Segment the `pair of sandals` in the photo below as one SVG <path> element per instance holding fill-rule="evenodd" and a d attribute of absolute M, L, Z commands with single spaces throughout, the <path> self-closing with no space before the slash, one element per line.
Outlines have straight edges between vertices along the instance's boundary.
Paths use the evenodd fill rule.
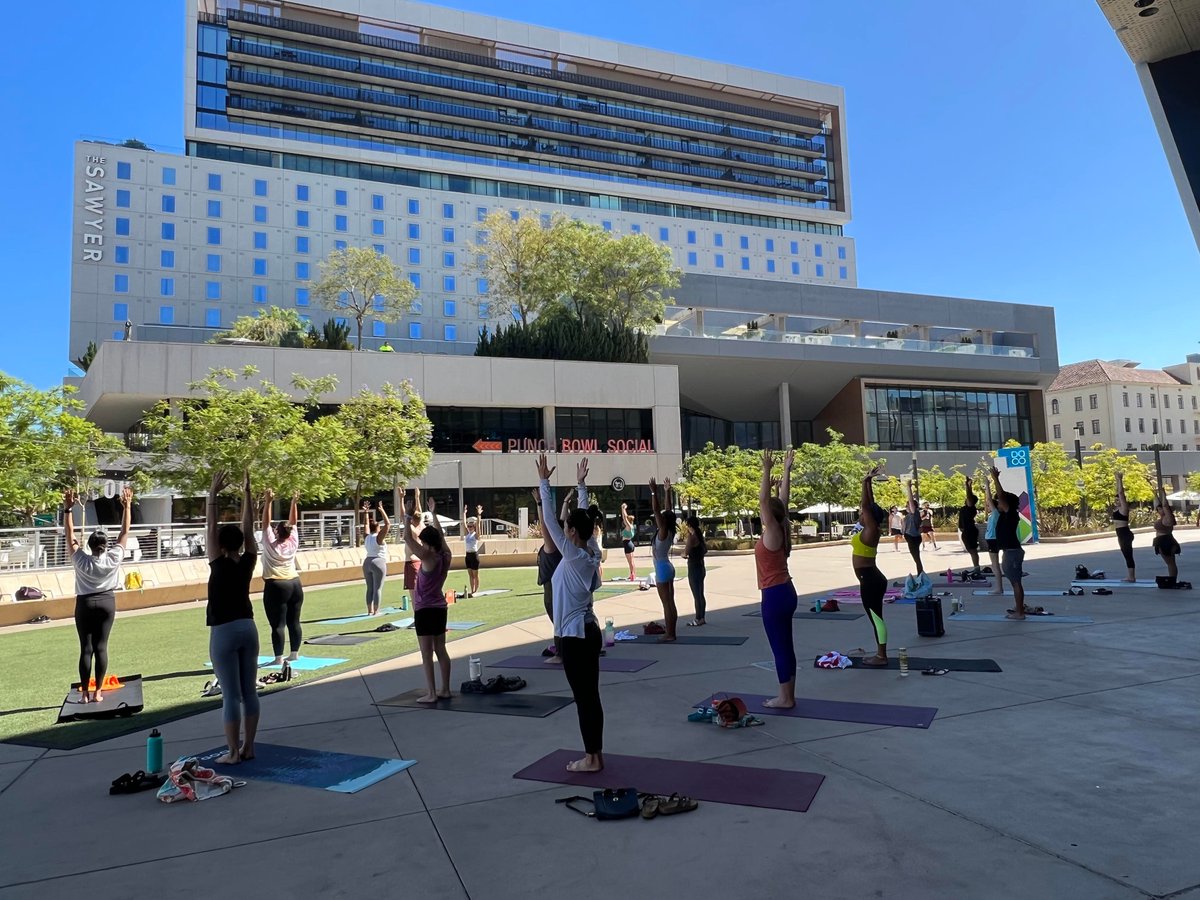
<path fill-rule="evenodd" d="M 39 615 L 29 620 L 27 624 L 42 624 L 49 623 L 51 620 L 49 616 L 45 615 Z"/>
<path fill-rule="evenodd" d="M 148 790 L 158 790 L 168 777 L 164 774 L 148 774 L 141 769 L 134 773 L 124 773 L 112 782 L 109 791 L 109 795 L 133 794 Z"/>
<path fill-rule="evenodd" d="M 668 797 L 657 795 L 652 795 L 643 800 L 640 813 L 642 818 L 648 820 L 660 815 L 665 816 L 683 813 L 695 810 L 698 806 L 698 800 L 675 793 L 673 793 Z"/>

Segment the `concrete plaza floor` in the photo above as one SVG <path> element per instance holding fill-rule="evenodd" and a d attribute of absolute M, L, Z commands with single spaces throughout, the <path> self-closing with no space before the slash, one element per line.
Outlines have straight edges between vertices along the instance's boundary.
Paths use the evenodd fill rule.
<path fill-rule="evenodd" d="M 1200 777 L 1200 591 L 1118 590 L 1111 597 L 1030 598 L 1061 614 L 1092 616 L 1094 625 L 948 621 L 943 639 L 919 639 L 912 606 L 886 608 L 893 648 L 905 645 L 911 654 L 994 658 L 1005 671 L 901 678 L 896 673 L 816 671 L 808 663 L 818 652 L 862 647 L 872 638 L 868 621 L 795 621 L 800 696 L 939 708 L 929 730 L 770 717 L 764 727 L 731 731 L 686 722 L 690 704 L 716 691 L 770 693 L 774 677 L 750 664 L 770 658 L 757 606 L 751 558 L 713 557 L 708 580 L 711 633 L 750 636 L 744 646 L 619 646 L 614 654 L 658 660 L 639 674 L 602 674 L 607 751 L 816 772 L 827 777 L 807 814 L 707 803 L 687 816 L 595 823 L 554 804 L 574 788 L 512 779 L 513 773 L 555 749 L 580 747 L 573 706 L 542 719 L 375 707 L 373 703 L 419 685 L 419 665 L 409 656 L 279 693 L 264 700 L 260 741 L 419 761 L 417 765 L 353 796 L 257 781 L 229 796 L 200 804 L 159 805 L 152 794 L 108 797 L 109 780 L 143 766 L 145 734 L 134 734 L 67 753 L 0 744 L 0 898 L 262 897 L 581 898 L 877 897 L 882 898 L 1200 898 L 1200 810 L 1194 800 Z M 1031 548 L 1029 588 L 1065 589 L 1078 562 L 1116 574 L 1122 567 L 1114 540 Z M 549 622 L 538 618 L 454 642 L 455 684 L 465 678 L 468 653 L 490 660 L 541 650 L 550 635 Z M 851 584 L 847 548 L 830 547 L 794 553 L 792 575 L 803 594 Z M 166 758 L 205 750 L 221 742 L 220 714 L 214 711 L 163 726 Z M 653 591 L 598 600 L 598 612 L 624 627 L 662 615 Z M 532 693 L 569 693 L 561 671 L 520 671 Z M 1200 533 L 1181 529 L 1183 578 L 1199 575 Z M 908 557 L 884 545 L 880 566 L 893 580 L 908 571 Z M 967 595 L 967 613 L 1001 612 L 1010 601 L 955 591 Z M 1141 535 L 1136 548 L 1144 579 L 1164 570 Z M 947 549 L 929 555 L 929 569 L 964 566 L 965 554 Z M 679 582 L 680 607 L 691 611 L 686 582 Z"/>

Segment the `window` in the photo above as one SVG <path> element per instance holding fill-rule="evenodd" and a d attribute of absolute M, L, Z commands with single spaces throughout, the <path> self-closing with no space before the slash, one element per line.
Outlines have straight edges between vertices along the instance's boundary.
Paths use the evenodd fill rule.
<path fill-rule="evenodd" d="M 750 258 L 744 256 L 740 258 L 740 264 L 741 270 L 746 271 L 750 270 Z"/>
<path fill-rule="evenodd" d="M 128 311 L 128 304 L 124 303 L 113 303 L 113 320 L 117 322 L 124 322 L 129 318 Z"/>
<path fill-rule="evenodd" d="M 174 324 L 174 307 L 169 305 L 164 305 L 159 307 L 159 323 L 165 325 L 170 325 Z"/>
<path fill-rule="evenodd" d="M 416 289 L 420 290 L 421 286 L 421 273 L 411 272 L 407 274 L 410 282 Z"/>
<path fill-rule="evenodd" d="M 839 260 L 844 260 L 847 258 L 846 249 L 844 246 L 838 246 L 837 251 L 837 255 Z"/>
<path fill-rule="evenodd" d="M 308 254 L 310 251 L 310 239 L 306 236 L 297 236 L 295 240 L 295 245 L 296 253 L 301 254 Z"/>
<path fill-rule="evenodd" d="M 448 268 L 454 268 L 456 262 L 455 257 L 455 253 L 451 251 L 443 252 L 443 267 Z"/>
<path fill-rule="evenodd" d="M 217 200 L 207 200 L 207 216 L 211 218 L 221 218 L 221 201 Z"/>
<path fill-rule="evenodd" d="M 253 210 L 253 221 L 256 223 L 264 224 L 268 222 L 268 211 L 266 205 L 254 205 Z"/>
<path fill-rule="evenodd" d="M 162 222 L 160 229 L 161 240 L 175 240 L 175 224 L 171 222 Z"/>
<path fill-rule="evenodd" d="M 175 253 L 171 250 L 160 250 L 160 267 L 170 269 L 175 267 Z"/>
<path fill-rule="evenodd" d="M 174 213 L 176 208 L 175 203 L 175 195 L 163 194 L 160 199 L 161 211 L 165 213 Z"/>
<path fill-rule="evenodd" d="M 420 215 L 420 202 L 415 199 L 409 199 L 407 203 L 408 215 Z"/>
<path fill-rule="evenodd" d="M 422 339 L 422 324 L 417 322 L 409 323 L 408 334 L 410 340 L 418 340 Z M 416 201 L 410 201 L 411 203 Z"/>
<path fill-rule="evenodd" d="M 343 240 L 334 240 L 334 249 L 343 251 L 347 249 L 347 242 Z"/>
<path fill-rule="evenodd" d="M 481 319 L 486 319 L 490 317 L 490 304 L 481 300 L 478 305 L 478 317 Z"/>
<path fill-rule="evenodd" d="M 386 255 L 386 247 L 382 244 L 373 244 L 372 246 L 377 255 L 383 256 Z"/>
<path fill-rule="evenodd" d="M 335 206 L 346 206 L 348 202 L 348 198 L 347 191 L 339 189 L 335 191 Z"/>
<path fill-rule="evenodd" d="M 453 203 L 444 203 L 442 207 L 442 216 L 446 219 L 453 219 L 455 214 L 455 208 Z"/>
<path fill-rule="evenodd" d="M 377 219 L 372 219 L 372 234 L 378 236 L 383 236 L 385 233 L 385 225 L 384 220 L 376 218 Z"/>
<path fill-rule="evenodd" d="M 489 285 L 486 278 L 478 278 L 476 285 L 476 293 L 480 295 L 487 294 Z"/>
<path fill-rule="evenodd" d="M 264 258 L 254 258 L 252 263 L 253 275 L 261 277 L 266 277 L 268 273 L 267 268 L 267 260 Z"/>
<path fill-rule="evenodd" d="M 1200 420 L 1193 420 L 1193 434 L 1200 434 Z"/>
<path fill-rule="evenodd" d="M 131 180 L 131 164 L 128 162 L 117 162 L 117 178 L 121 180 Z"/>
<path fill-rule="evenodd" d="M 453 300 L 445 300 L 443 303 L 443 314 L 445 317 L 452 318 L 456 316 L 456 302 Z"/>
<path fill-rule="evenodd" d="M 219 328 L 221 324 L 221 313 L 220 309 L 214 308 L 210 308 L 205 310 L 205 326 L 211 328 Z"/>
<path fill-rule="evenodd" d="M 714 233 L 713 237 L 714 247 L 723 247 L 723 233 Z"/>
<path fill-rule="evenodd" d="M 1127 433 L 1131 433 L 1132 429 L 1131 424 L 1131 419 L 1127 417 L 1124 420 L 1124 431 Z"/>
<path fill-rule="evenodd" d="M 117 245 L 115 248 L 115 262 L 118 264 L 129 264 L 129 246 Z"/>
<path fill-rule="evenodd" d="M 1074 408 L 1076 412 L 1082 411 L 1083 407 L 1083 400 L 1081 396 L 1076 396 L 1074 399 Z"/>
<path fill-rule="evenodd" d="M 264 250 L 268 249 L 268 236 L 266 232 L 257 231 L 253 233 L 253 247 L 257 250 Z"/>
<path fill-rule="evenodd" d="M 300 202 L 309 202 L 309 186 L 302 184 L 296 184 L 296 200 Z"/>
<path fill-rule="evenodd" d="M 799 254 L 799 245 L 797 241 L 790 241 L 790 252 L 794 255 Z"/>
<path fill-rule="evenodd" d="M 1197 410 L 1198 406 L 1197 398 L 1194 394 L 1191 398 L 1191 406 L 1193 410 Z"/>
<path fill-rule="evenodd" d="M 1152 391 L 1149 396 L 1150 400 L 1150 408 L 1157 408 L 1157 396 Z"/>
<path fill-rule="evenodd" d="M 220 174 L 210 173 L 207 176 L 207 186 L 209 191 L 221 191 L 222 187 L 222 179 Z"/>
<path fill-rule="evenodd" d="M 1085 432 L 1084 424 L 1085 423 L 1081 421 L 1077 421 L 1074 426 L 1074 434 L 1076 438 L 1082 438 Z"/>
<path fill-rule="evenodd" d="M 839 266 L 839 280 L 846 280 L 848 277 L 848 272 L 847 267 L 843 266 Z"/>
<path fill-rule="evenodd" d="M 219 300 L 221 297 L 221 286 L 220 282 L 214 281 L 205 281 L 205 296 L 207 300 Z"/>
<path fill-rule="evenodd" d="M 724 267 L 724 259 L 723 254 L 714 254 L 714 266 L 719 269 Z"/>
<path fill-rule="evenodd" d="M 600 450 L 606 449 L 609 441 L 653 440 L 652 411 L 648 409 L 612 409 L 577 407 L 557 407 L 555 411 L 555 433 L 558 441 L 569 440 L 593 441 Z"/>
<path fill-rule="evenodd" d="M 115 341 L 119 341 L 124 339 L 123 331 L 119 330 L 114 330 L 112 333 L 112 339 Z"/>
<path fill-rule="evenodd" d="M 687 252 L 687 264 L 690 266 L 697 266 L 697 253 L 693 251 Z"/>
<path fill-rule="evenodd" d="M 452 324 L 447 324 L 443 326 L 443 338 L 445 341 L 452 342 L 457 340 L 457 326 Z"/>
<path fill-rule="evenodd" d="M 814 256 L 818 258 L 823 258 L 823 245 L 819 243 L 814 244 Z"/>
<path fill-rule="evenodd" d="M 1138 429 L 1139 433 L 1145 433 L 1145 422 L 1144 418 L 1138 418 Z"/>
<path fill-rule="evenodd" d="M 1098 409 L 1099 406 L 1098 401 L 1098 395 L 1093 394 L 1089 396 L 1089 408 L 1093 410 Z"/>
<path fill-rule="evenodd" d="M 477 207 L 476 212 L 476 218 L 478 222 L 484 222 L 488 215 L 488 211 L 487 207 Z"/>
<path fill-rule="evenodd" d="M 127 218 L 122 218 L 118 217 L 115 221 L 115 232 L 117 235 L 128 236 L 130 233 L 130 220 Z"/>
<path fill-rule="evenodd" d="M 164 167 L 161 171 L 161 183 L 164 185 L 176 185 L 176 169 L 172 167 Z"/>
<path fill-rule="evenodd" d="M 769 273 L 775 273 L 775 261 L 772 259 L 767 259 L 766 262 L 766 271 Z"/>
<path fill-rule="evenodd" d="M 309 212 L 306 210 L 296 210 L 296 227 L 309 227 Z"/>
<path fill-rule="evenodd" d="M 697 233 L 693 230 L 689 230 L 687 233 L 687 243 L 693 245 L 697 243 Z"/>
<path fill-rule="evenodd" d="M 1051 404 L 1051 410 L 1053 415 L 1058 415 L 1060 411 L 1058 399 L 1052 399 Z"/>
<path fill-rule="evenodd" d="M 218 227 L 207 227 L 207 244 L 215 246 L 219 246 L 221 243 L 221 229 Z"/>
<path fill-rule="evenodd" d="M 114 285 L 113 290 L 117 293 L 127 293 L 129 290 L 129 276 L 124 274 L 116 274 L 114 277 Z"/>
<path fill-rule="evenodd" d="M 791 264 L 791 271 L 792 275 L 797 276 L 801 275 L 801 267 L 799 262 L 793 261 Z"/>
<path fill-rule="evenodd" d="M 825 276 L 824 268 L 824 264 L 816 264 L 815 269 L 815 273 L 816 277 L 821 278 Z"/>
<path fill-rule="evenodd" d="M 295 288 L 295 304 L 298 306 L 308 306 L 310 301 L 310 293 L 308 288 L 300 287 Z"/>
<path fill-rule="evenodd" d="M 445 275 L 443 278 L 443 292 L 455 292 L 456 284 L 455 276 L 451 275 Z"/>
<path fill-rule="evenodd" d="M 664 242 L 669 240 L 669 227 L 659 227 L 659 240 Z"/>
<path fill-rule="evenodd" d="M 1129 406 L 1129 396 L 1128 392 L 1122 392 L 1122 403 L 1123 407 L 1128 408 Z"/>
<path fill-rule="evenodd" d="M 739 243 L 740 249 L 746 250 L 749 249 L 749 237 L 745 235 L 741 235 L 739 238 Z"/>
<path fill-rule="evenodd" d="M 1136 396 L 1136 405 L 1139 409 L 1143 407 L 1143 395 L 1139 392 Z"/>
<path fill-rule="evenodd" d="M 1158 423 L 1157 419 L 1151 419 L 1151 430 L 1152 434 L 1158 434 L 1159 432 Z"/>
<path fill-rule="evenodd" d="M 612 231 L 612 222 L 608 220 L 605 220 L 601 222 L 603 231 L 609 232 Z"/>
<path fill-rule="evenodd" d="M 252 298 L 254 303 L 263 303 L 267 302 L 267 287 L 264 285 L 254 285 L 252 288 Z"/>
<path fill-rule="evenodd" d="M 309 280 L 310 276 L 310 264 L 306 262 L 297 262 L 295 265 L 295 276 L 296 280 Z"/>
<path fill-rule="evenodd" d="M 214 273 L 220 273 L 222 266 L 222 258 L 220 254 L 207 254 L 206 259 L 206 271 Z"/>
<path fill-rule="evenodd" d="M 1061 440 L 1062 436 L 1061 429 L 1061 425 L 1055 424 L 1053 427 L 1053 435 L 1055 440 Z"/>
<path fill-rule="evenodd" d="M 421 253 L 419 248 L 414 247 L 410 247 L 407 252 L 408 265 L 420 265 Z"/>
<path fill-rule="evenodd" d="M 1163 408 L 1170 408 L 1170 395 L 1164 394 L 1163 401 Z"/>
<path fill-rule="evenodd" d="M 1100 420 L 1094 418 L 1091 422 L 1092 434 L 1097 435 L 1101 433 Z"/>
<path fill-rule="evenodd" d="M 115 193 L 115 204 L 117 208 L 129 208 L 131 195 L 129 190 L 117 190 Z"/>
<path fill-rule="evenodd" d="M 258 197 L 268 197 L 268 182 L 264 179 L 255 179 L 253 185 L 254 195 Z"/>
<path fill-rule="evenodd" d="M 166 297 L 172 297 L 175 293 L 175 279 L 170 277 L 165 277 L 160 279 L 160 295 Z"/>
<path fill-rule="evenodd" d="M 339 232 L 348 232 L 348 216 L 341 214 L 339 214 L 335 215 L 334 224 L 335 230 Z"/>
<path fill-rule="evenodd" d="M 865 443 L 875 444 L 882 450 L 962 450 L 1001 445 L 1010 437 L 1024 444 L 1032 439 L 1033 425 L 1030 393 L 1016 390 L 957 390 L 905 385 L 867 384 L 864 388 L 867 430 Z"/>
<path fill-rule="evenodd" d="M 415 223 L 410 223 L 407 227 L 408 240 L 420 240 L 420 225 Z"/>
<path fill-rule="evenodd" d="M 371 201 L 372 209 L 376 211 L 382 211 L 385 209 L 384 196 L 380 194 L 372 194 Z"/>
<path fill-rule="evenodd" d="M 443 243 L 455 243 L 455 231 L 453 227 L 446 227 L 442 229 L 442 239 Z"/>
<path fill-rule="evenodd" d="M 375 319 L 372 324 L 372 334 L 376 337 L 385 337 L 386 333 L 386 323 Z"/>

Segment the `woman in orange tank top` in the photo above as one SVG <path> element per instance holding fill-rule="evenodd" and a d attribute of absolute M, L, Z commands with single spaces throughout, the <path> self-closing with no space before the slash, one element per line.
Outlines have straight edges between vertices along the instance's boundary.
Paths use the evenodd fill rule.
<path fill-rule="evenodd" d="M 797 608 L 797 595 L 788 570 L 787 559 L 790 552 L 790 526 L 788 516 L 788 500 L 790 493 L 790 476 L 795 454 L 790 449 L 784 457 L 784 469 L 777 496 L 773 494 L 774 482 L 772 476 L 774 458 L 771 450 L 765 450 L 762 459 L 762 476 L 759 499 L 762 534 L 755 547 L 756 572 L 761 593 L 761 608 L 764 627 L 774 658 L 779 687 L 777 698 L 763 702 L 764 706 L 772 708 L 792 708 L 795 704 L 796 659 L 793 637 L 793 616 Z"/>

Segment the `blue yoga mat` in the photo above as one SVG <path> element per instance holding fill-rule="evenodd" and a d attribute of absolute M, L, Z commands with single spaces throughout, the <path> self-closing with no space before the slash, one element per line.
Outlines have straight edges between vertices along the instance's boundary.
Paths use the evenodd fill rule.
<path fill-rule="evenodd" d="M 289 663 L 294 671 L 312 671 L 347 662 L 347 659 L 318 657 L 302 657 Z M 268 669 L 281 669 L 278 665 L 268 665 L 274 661 L 274 656 L 258 656 L 258 667 Z M 205 662 L 206 667 L 212 668 L 211 660 Z"/>
<path fill-rule="evenodd" d="M 447 622 L 447 630 L 463 631 L 481 627 L 486 623 L 483 622 Z M 406 618 L 391 622 L 392 625 L 398 628 L 412 628 L 415 623 L 415 618 Z"/>
<path fill-rule="evenodd" d="M 226 747 L 220 747 L 198 755 L 200 761 L 220 773 L 239 779 L 257 779 L 291 785 L 315 788 L 342 793 L 355 793 L 415 764 L 415 760 L 389 759 L 278 745 L 257 743 L 255 758 L 230 767 L 215 764 L 215 759 L 226 752 Z"/>
<path fill-rule="evenodd" d="M 354 616 L 316 620 L 311 624 L 330 625 L 336 625 L 356 623 L 378 617 L 365 614 L 354 615 Z M 389 607 L 380 609 L 380 615 L 388 614 L 403 611 L 402 609 L 394 607 Z"/>
<path fill-rule="evenodd" d="M 1093 618 L 1084 616 L 1058 615 L 1028 615 L 1024 621 L 1046 623 L 1081 624 L 1093 624 Z M 960 613 L 949 616 L 946 621 L 975 622 L 996 622 L 1019 621 L 1008 619 L 1004 614 L 973 614 Z"/>

